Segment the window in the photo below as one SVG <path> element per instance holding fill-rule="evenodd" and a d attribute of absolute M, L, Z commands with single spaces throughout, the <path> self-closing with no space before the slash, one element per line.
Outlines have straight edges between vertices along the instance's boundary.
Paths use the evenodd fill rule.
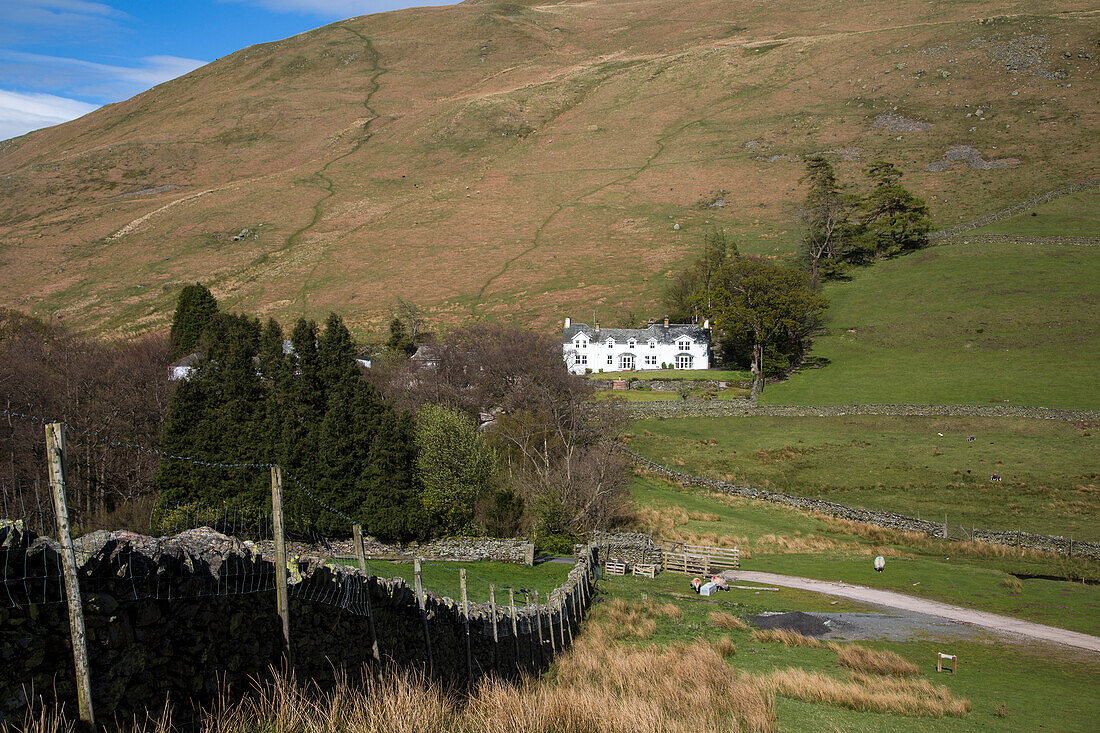
<path fill-rule="evenodd" d="M 645 365 L 650 366 L 656 366 L 657 362 L 657 358 L 656 355 L 646 355 L 644 358 Z"/>
<path fill-rule="evenodd" d="M 579 339 L 575 342 L 576 348 L 581 349 L 587 348 L 587 340 L 582 338 L 583 339 Z"/>
<path fill-rule="evenodd" d="M 635 366 L 635 357 L 631 354 L 622 354 L 619 358 L 619 368 L 624 371 L 633 370 Z"/>
<path fill-rule="evenodd" d="M 682 339 L 677 342 L 677 347 L 679 350 L 686 351 L 690 349 L 691 345 L 691 341 L 687 339 Z"/>
<path fill-rule="evenodd" d="M 654 339 L 650 339 L 648 343 L 649 348 L 651 349 L 655 349 L 656 347 L 656 342 Z"/>
<path fill-rule="evenodd" d="M 609 354 L 607 357 L 607 364 L 609 365 L 613 365 L 613 356 Z"/>
<path fill-rule="evenodd" d="M 614 347 L 615 343 L 614 339 L 609 337 L 606 342 L 606 346 L 609 348 Z"/>
<path fill-rule="evenodd" d="M 636 340 L 631 338 L 628 342 L 628 348 L 632 349 L 636 348 Z"/>
<path fill-rule="evenodd" d="M 576 363 L 579 365 L 587 365 L 588 361 L 587 358 L 587 354 L 578 354 L 576 357 Z"/>
<path fill-rule="evenodd" d="M 676 369 L 692 369 L 692 357 L 687 354 L 681 354 L 676 356 Z"/>

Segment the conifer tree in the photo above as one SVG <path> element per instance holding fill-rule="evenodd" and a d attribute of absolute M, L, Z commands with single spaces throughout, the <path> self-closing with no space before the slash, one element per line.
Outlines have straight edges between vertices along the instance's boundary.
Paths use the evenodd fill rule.
<path fill-rule="evenodd" d="M 177 359 L 194 351 L 199 345 L 203 335 L 216 319 L 218 314 L 218 304 L 211 292 L 199 282 L 182 288 L 178 298 L 169 337 L 171 342 L 173 359 Z"/>

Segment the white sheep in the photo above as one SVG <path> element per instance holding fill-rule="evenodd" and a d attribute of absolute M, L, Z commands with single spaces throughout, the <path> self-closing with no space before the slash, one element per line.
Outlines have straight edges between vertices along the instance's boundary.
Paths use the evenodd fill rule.
<path fill-rule="evenodd" d="M 884 568 L 885 564 L 885 560 L 883 556 L 877 556 L 874 560 L 874 569 L 878 572 L 882 572 Z"/>

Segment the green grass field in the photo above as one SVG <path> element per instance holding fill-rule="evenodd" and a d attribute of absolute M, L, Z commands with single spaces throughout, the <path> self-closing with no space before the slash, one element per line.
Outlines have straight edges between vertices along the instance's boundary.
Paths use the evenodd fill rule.
<path fill-rule="evenodd" d="M 602 390 L 595 393 L 594 398 L 600 401 L 619 399 L 630 402 L 675 401 L 683 399 L 678 392 L 670 391 L 640 390 Z M 689 399 L 717 399 L 726 400 L 747 398 L 749 390 L 739 389 L 730 389 L 711 391 L 699 388 L 691 391 L 688 395 Z"/>
<path fill-rule="evenodd" d="M 636 479 L 633 490 L 634 503 L 643 511 L 652 509 L 676 523 L 671 533 L 698 537 L 701 541 L 712 542 L 722 537 L 732 540 L 748 555 L 742 559 L 741 568 L 848 582 L 883 588 L 1093 634 L 1100 634 L 1100 585 L 1026 577 L 1017 583 L 1014 575 L 1084 576 L 1100 580 L 1100 563 L 1065 559 L 1039 559 L 1031 556 L 981 557 L 966 554 L 958 544 L 929 539 L 920 543 L 854 534 L 849 527 L 781 506 L 726 496 L 717 498 L 701 491 L 679 488 L 656 476 Z M 888 571 L 880 574 L 873 571 L 872 558 L 878 554 L 886 554 Z M 670 533 L 667 526 L 651 528 L 658 535 Z"/>
<path fill-rule="evenodd" d="M 1091 731 L 1100 709 L 1096 686 L 1100 680 L 1100 663 L 1095 658 L 1053 648 L 1008 644 L 1001 641 L 953 641 L 948 644 L 929 639 L 885 642 L 859 641 L 860 645 L 893 652 L 918 665 L 922 677 L 971 702 L 972 710 L 963 718 L 929 718 L 856 711 L 827 704 L 798 701 L 781 696 L 777 700 L 778 725 L 781 731 L 878 731 L 894 733 L 904 731 Z M 737 645 L 731 664 L 745 673 L 763 676 L 776 670 L 798 668 L 842 679 L 846 674 L 829 648 L 802 648 L 751 639 L 751 631 L 717 629 L 708 614 L 721 611 L 743 618 L 763 612 L 864 610 L 818 596 L 781 589 L 778 593 L 737 590 L 702 599 L 686 591 L 686 577 L 666 573 L 652 580 L 632 577 L 603 579 L 600 589 L 611 598 L 643 603 L 647 600 L 673 604 L 682 612 L 679 618 L 656 617 L 657 629 L 648 640 L 619 642 L 625 645 L 666 645 L 727 637 Z M 938 650 L 956 654 L 960 660 L 958 675 L 936 674 L 935 661 Z"/>
<path fill-rule="evenodd" d="M 458 569 L 467 568 L 467 592 L 469 601 L 473 603 L 487 603 L 489 599 L 489 583 L 496 585 L 496 599 L 499 604 L 508 604 L 508 586 L 517 590 L 517 603 L 522 602 L 523 595 L 519 591 L 537 591 L 542 597 L 564 582 L 572 565 L 559 563 L 543 563 L 530 567 L 523 565 L 499 562 L 446 562 L 424 561 L 422 573 L 424 588 L 440 596 L 460 600 L 460 582 Z M 414 577 L 412 562 L 404 563 L 376 560 L 368 560 L 368 572 L 379 577 L 388 578 L 402 578 L 412 585 Z M 341 561 L 354 567 L 355 561 Z"/>
<path fill-rule="evenodd" d="M 1100 440 L 1095 427 L 1051 420 L 868 416 L 784 418 L 762 417 L 644 420 L 633 422 L 629 447 L 658 462 L 694 474 L 827 499 L 852 506 L 891 511 L 942 521 L 946 512 L 949 523 L 991 529 L 1029 531 L 1092 540 L 1100 539 Z M 997 483 L 990 480 L 994 472 L 1003 479 Z"/>
<path fill-rule="evenodd" d="M 703 380 L 726 381 L 745 381 L 751 379 L 749 371 L 711 369 L 713 370 L 648 370 L 624 372 L 601 372 L 585 375 L 590 379 L 635 379 L 642 381 L 659 379 L 664 380 L 677 380 L 692 381 Z"/>
<path fill-rule="evenodd" d="M 825 368 L 805 368 L 783 383 L 765 388 L 761 401 L 770 404 L 920 403 L 1029 405 L 1090 409 L 1100 408 L 1100 384 L 1096 366 L 1100 359 L 1100 322 L 1094 317 L 1100 304 L 1100 256 L 1089 248 L 1065 245 L 955 244 L 930 249 L 855 271 L 851 282 L 827 284 L 826 293 L 832 302 L 823 331 L 815 340 L 810 356 L 829 361 Z"/>
<path fill-rule="evenodd" d="M 1032 210 L 993 223 L 972 232 L 976 234 L 1006 234 L 1048 236 L 1100 236 L 1100 191 L 1092 190 L 1066 196 L 1041 205 Z"/>

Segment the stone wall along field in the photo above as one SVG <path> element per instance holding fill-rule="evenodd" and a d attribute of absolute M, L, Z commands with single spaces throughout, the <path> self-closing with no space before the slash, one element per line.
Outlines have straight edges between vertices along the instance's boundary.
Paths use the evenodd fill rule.
<path fill-rule="evenodd" d="M 99 532 L 81 539 L 79 570 L 91 668 L 93 702 L 99 720 L 157 714 L 167 701 L 175 706 L 176 722 L 185 721 L 195 705 L 211 705 L 225 692 L 231 699 L 269 677 L 282 658 L 283 641 L 274 592 L 274 565 L 248 544 L 204 528 L 165 538 L 151 538 L 127 532 Z M 327 687 L 343 669 L 354 675 L 373 663 L 369 609 L 373 616 L 382 660 L 387 667 L 425 669 L 427 656 L 423 621 L 414 590 L 401 580 L 365 576 L 355 570 L 306 557 L 290 570 L 290 633 L 295 675 Z M 0 528 L 0 686 L 0 721 L 21 721 L 29 706 L 61 704 L 70 720 L 76 718 L 75 683 L 68 622 L 59 579 L 58 544 L 12 525 Z M 590 601 L 597 551 L 586 545 L 563 585 L 537 608 L 530 605 L 517 608 L 515 636 L 507 610 L 507 588 L 498 593 L 496 642 L 489 605 L 472 605 L 468 614 L 474 678 L 490 674 L 509 676 L 545 668 L 571 640 Z M 427 592 L 425 608 L 434 665 L 428 673 L 451 684 L 467 680 L 466 625 L 459 604 Z"/>

